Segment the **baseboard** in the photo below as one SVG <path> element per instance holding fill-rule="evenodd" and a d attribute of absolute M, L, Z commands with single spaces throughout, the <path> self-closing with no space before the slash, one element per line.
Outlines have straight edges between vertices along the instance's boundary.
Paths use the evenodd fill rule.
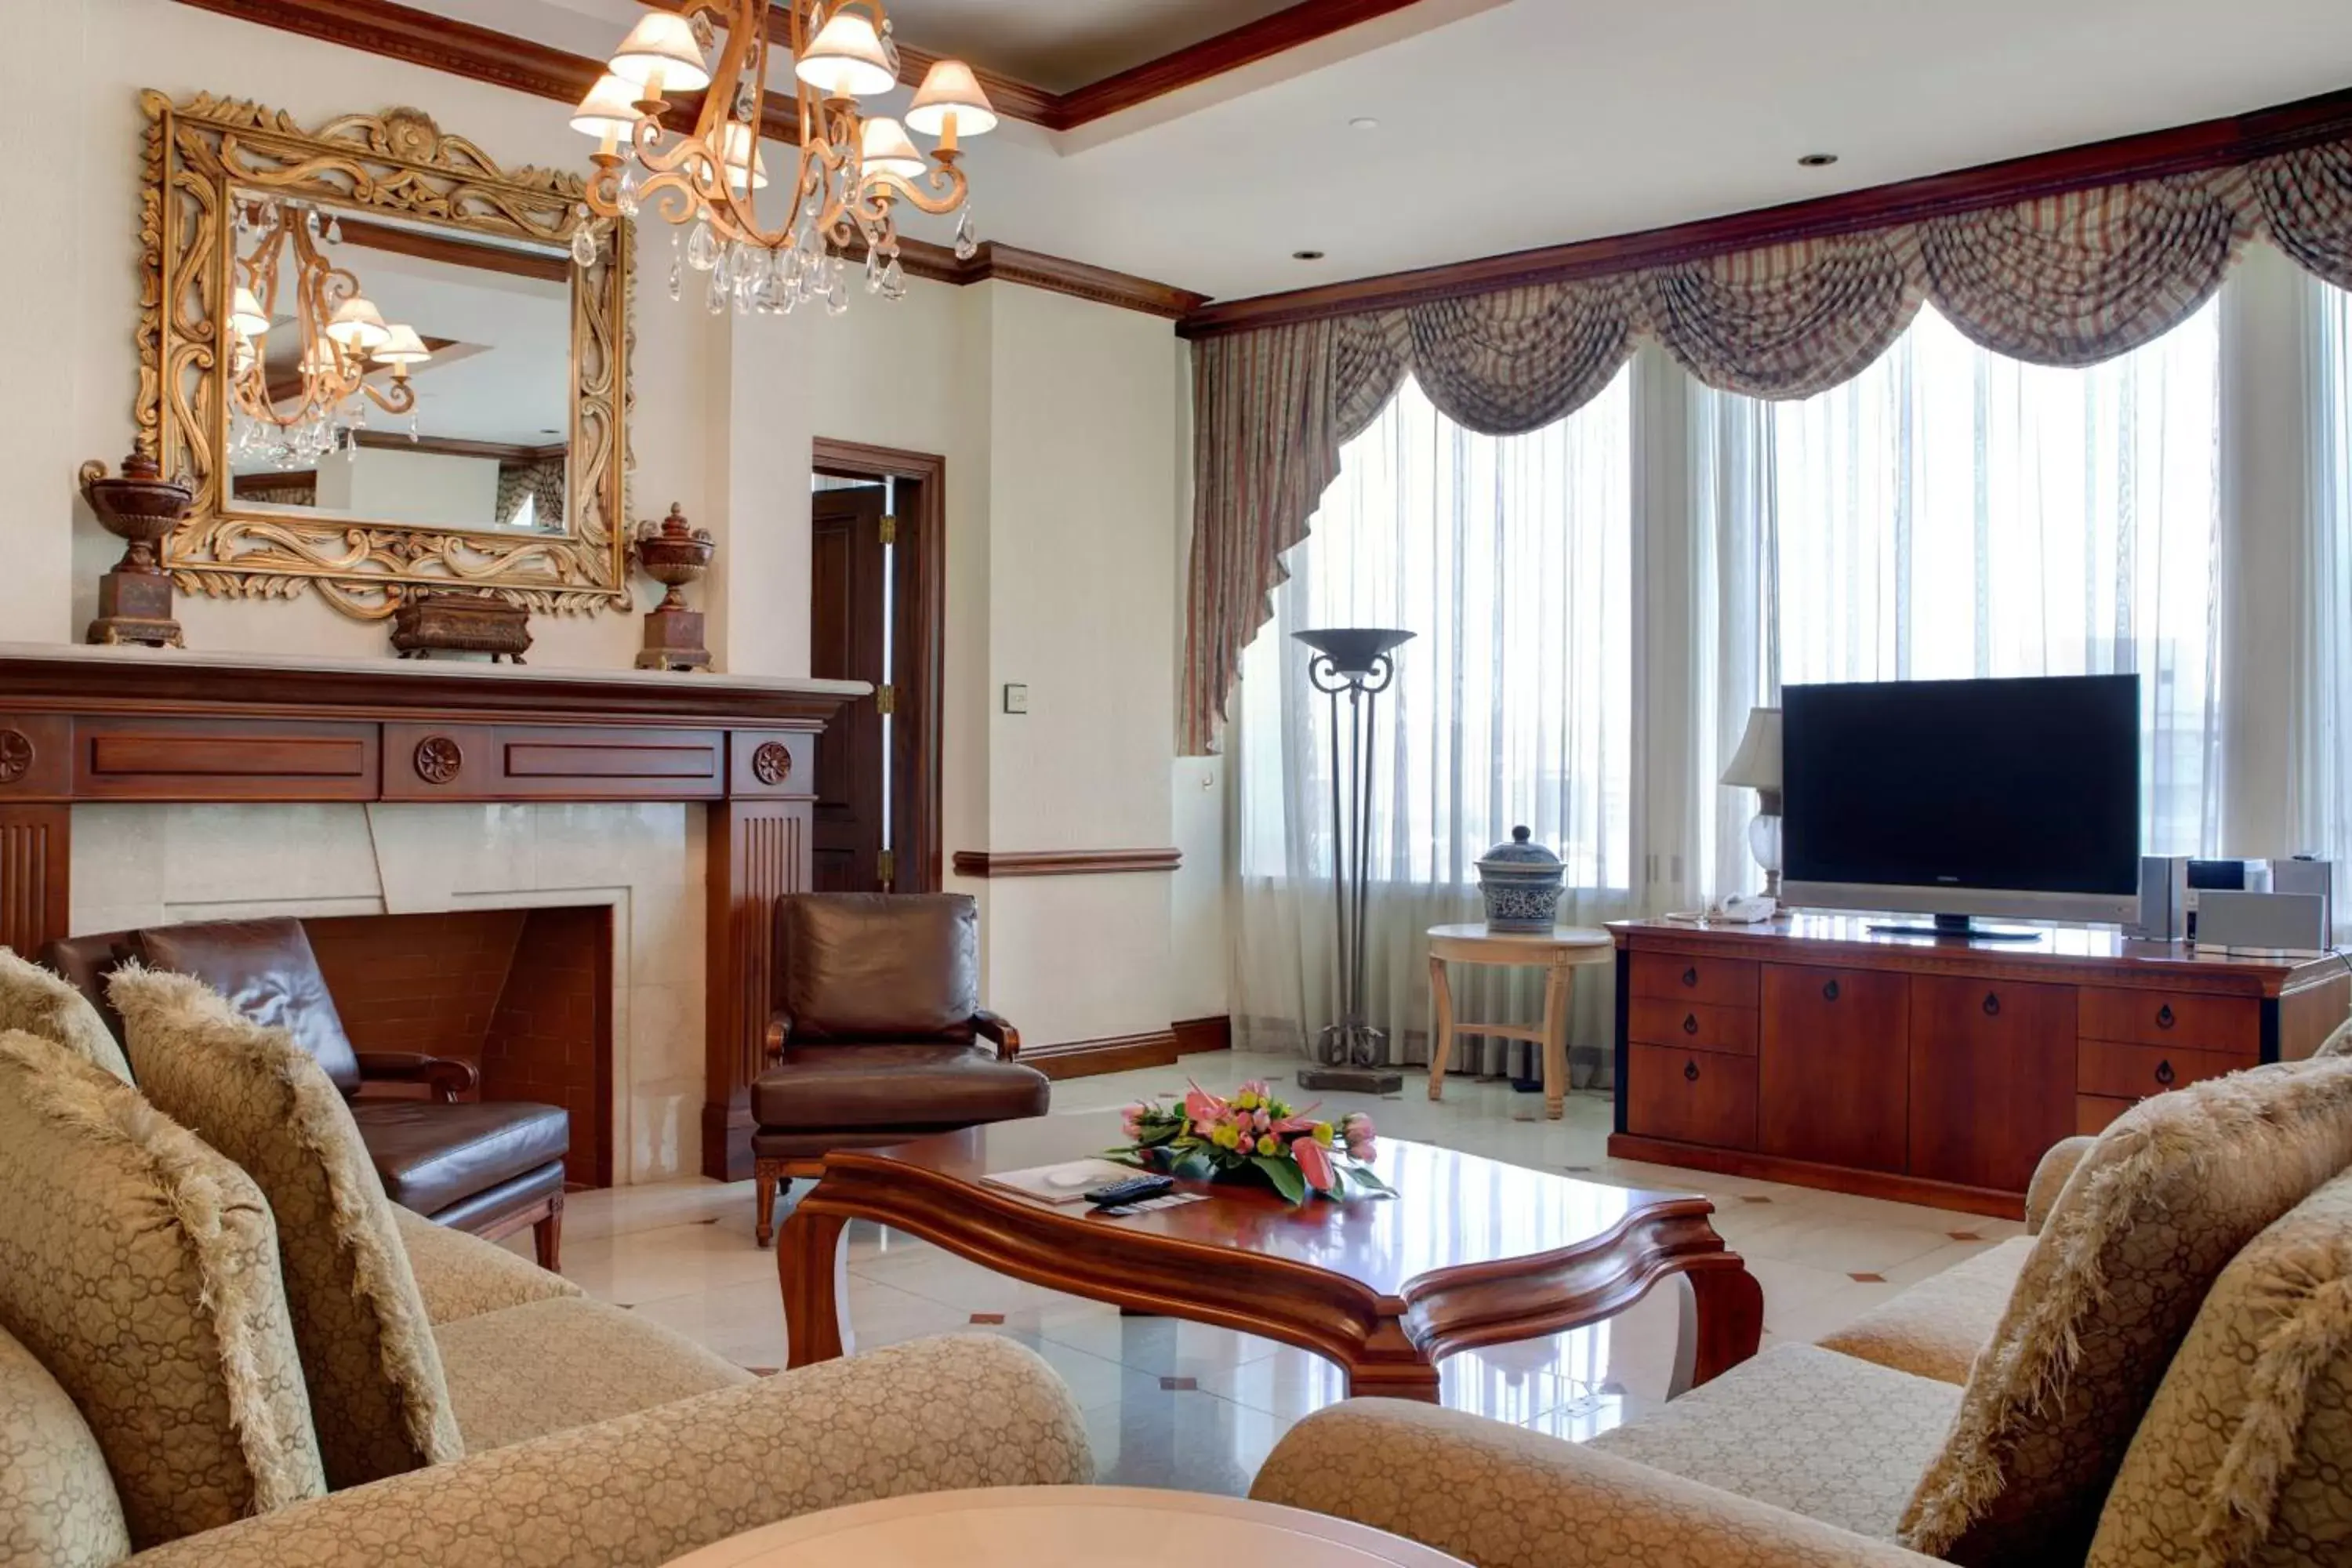
<path fill-rule="evenodd" d="M 1204 1052 L 1231 1049 L 1233 1043 L 1232 1018 L 1226 1015 L 1179 1020 L 1171 1025 L 1179 1054 L 1187 1056 Z"/>
<path fill-rule="evenodd" d="M 1017 1059 L 1056 1079 L 1093 1076 L 1140 1068 L 1173 1065 L 1179 1056 L 1178 1038 L 1172 1029 L 1134 1035 L 1073 1041 L 1046 1046 L 1024 1047 Z"/>

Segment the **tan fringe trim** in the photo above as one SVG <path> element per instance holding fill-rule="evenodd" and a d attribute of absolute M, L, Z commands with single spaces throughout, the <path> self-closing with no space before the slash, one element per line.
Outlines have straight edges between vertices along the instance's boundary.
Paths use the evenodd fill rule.
<path fill-rule="evenodd" d="M 2108 1298 L 2101 1256 L 2113 1229 L 2152 1203 L 2159 1176 L 2185 1163 L 2200 1173 L 2218 1161 L 2242 1169 L 2245 1162 L 2304 1155 L 2308 1192 L 2334 1173 L 2318 1147 L 2257 1149 L 2247 1139 L 2271 1142 L 2319 1115 L 2352 1116 L 2352 1058 L 2256 1068 L 2189 1087 L 2173 1105 L 2154 1100 L 2128 1113 L 2099 1138 L 2066 1184 L 2067 1200 L 2049 1216 L 1992 1341 L 1979 1359 L 1943 1449 L 1923 1478 L 1899 1524 L 1901 1544 L 1929 1556 L 1944 1556 L 2007 1489 L 2008 1433 L 2026 1416 L 2041 1414 L 2063 1398 L 2081 1353 L 2080 1329 Z"/>
<path fill-rule="evenodd" d="M 284 1312 L 277 1273 L 242 1268 L 243 1244 L 228 1231 L 226 1215 L 241 1207 L 256 1216 L 275 1259 L 275 1225 L 266 1202 L 243 1172 L 147 1102 L 138 1092 L 63 1047 L 23 1032 L 0 1033 L 0 1055 L 23 1070 L 26 1108 L 55 1125 L 132 1156 L 182 1229 L 204 1289 L 198 1303 L 213 1321 L 230 1417 L 254 1485 L 254 1510 L 264 1513 L 325 1494 L 323 1475 L 310 1429 L 282 1430 L 260 1379 L 260 1321 Z"/>
<path fill-rule="evenodd" d="M 2271 1533 L 2280 1491 L 2297 1462 L 2310 1388 L 2332 1363 L 2352 1349 L 2352 1253 L 2338 1243 L 2318 1243 L 2263 1262 L 2279 1271 L 2249 1304 L 2249 1312 L 2276 1316 L 2279 1321 L 2262 1337 L 2248 1383 L 2244 1410 L 2208 1490 L 2197 1531 L 2200 1568 L 2236 1568 L 2251 1560 Z"/>
<path fill-rule="evenodd" d="M 202 1033 L 206 1047 L 235 1057 L 244 1069 L 278 1084 L 289 1097 L 290 1127 L 301 1150 L 319 1163 L 326 1180 L 336 1241 L 352 1261 L 353 1292 L 372 1308 L 378 1322 L 379 1365 L 399 1398 L 404 1428 L 414 1449 L 426 1465 L 452 1462 L 465 1456 L 437 1350 L 405 1252 L 397 1242 L 389 1203 L 340 1092 L 316 1061 L 294 1043 L 288 1030 L 257 1025 L 201 981 L 176 973 L 147 970 L 133 961 L 115 970 L 109 994 L 131 1027 L 133 1016 L 160 1032 Z"/>

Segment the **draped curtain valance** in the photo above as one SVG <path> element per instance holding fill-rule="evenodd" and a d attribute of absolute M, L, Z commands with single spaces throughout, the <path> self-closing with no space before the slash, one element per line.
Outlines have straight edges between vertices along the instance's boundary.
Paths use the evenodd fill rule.
<path fill-rule="evenodd" d="M 2216 171 L 2096 187 L 2017 204 L 1601 278 L 1443 299 L 1400 309 L 1234 332 L 1195 342 L 1195 496 L 1179 744 L 1187 755 L 1214 751 L 1243 649 L 1271 615 L 1268 595 L 1339 468 L 1341 445 L 1371 423 L 1409 374 L 1449 418 L 1481 434 L 1523 433 L 1562 418 L 1606 388 L 1646 335 L 1706 385 L 1766 399 L 1806 398 L 1858 375 L 1901 335 L 1924 300 L 1993 353 L 2036 363 L 2081 367 L 2135 350 L 2187 319 L 2214 293 L 2246 239 L 2265 237 L 2311 272 L 2352 289 L 2352 143 L 2340 141 Z"/>

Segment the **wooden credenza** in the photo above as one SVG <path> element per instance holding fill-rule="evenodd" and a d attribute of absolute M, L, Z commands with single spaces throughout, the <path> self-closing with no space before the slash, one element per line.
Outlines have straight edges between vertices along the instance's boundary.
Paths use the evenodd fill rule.
<path fill-rule="evenodd" d="M 2032 944 L 1874 936 L 1857 917 L 1799 917 L 1751 927 L 1646 921 L 1612 924 L 1617 963 L 1615 1125 L 1612 1155 L 2014 1217 L 2040 1155 L 2066 1135 L 2097 1131 L 2141 1098 L 2258 1063 L 2308 1057 L 2352 1005 L 2352 961 L 2201 957 L 2183 945 L 2126 941 L 2112 931 L 2054 929 Z"/>

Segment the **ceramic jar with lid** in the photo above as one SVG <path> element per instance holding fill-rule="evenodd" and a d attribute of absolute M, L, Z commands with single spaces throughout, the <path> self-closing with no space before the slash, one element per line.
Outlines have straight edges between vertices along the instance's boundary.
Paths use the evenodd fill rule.
<path fill-rule="evenodd" d="M 1477 864 L 1488 929 L 1495 931 L 1549 932 L 1554 927 L 1564 879 L 1564 867 L 1559 857 L 1544 847 L 1532 842 L 1529 828 L 1515 826 L 1510 842 L 1496 845 Z"/>

